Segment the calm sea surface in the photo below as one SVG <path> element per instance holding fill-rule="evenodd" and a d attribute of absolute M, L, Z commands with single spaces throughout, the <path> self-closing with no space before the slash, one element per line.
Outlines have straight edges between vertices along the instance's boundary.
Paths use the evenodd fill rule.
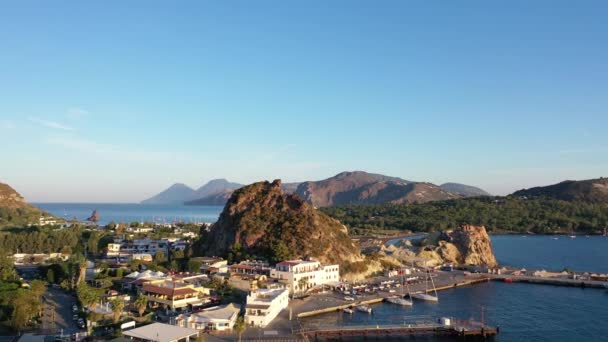
<path fill-rule="evenodd" d="M 88 203 L 34 203 L 34 205 L 59 217 L 66 219 L 83 221 L 90 216 L 93 210 L 97 210 L 99 214 L 100 220 L 97 224 L 104 225 L 112 221 L 117 222 L 148 222 L 169 223 L 178 221 L 189 222 L 215 222 L 223 208 L 222 206 L 196 206 L 174 205 L 152 205 L 130 204 Z"/>
<path fill-rule="evenodd" d="M 446 290 L 439 292 L 439 303 L 415 301 L 413 307 L 409 308 L 388 304 L 371 305 L 374 310 L 372 315 L 356 312 L 352 315 L 339 312 L 325 314 L 304 319 L 304 323 L 316 325 L 354 325 L 401 324 L 409 322 L 432 320 L 442 316 L 480 320 L 483 306 L 485 322 L 500 327 L 500 333 L 495 340 L 503 342 L 514 341 L 608 341 L 608 329 L 606 308 L 608 307 L 608 293 L 604 290 L 526 284 L 492 282 L 466 287 Z M 426 340 L 435 341 L 450 340 L 433 338 Z"/>
<path fill-rule="evenodd" d="M 608 290 L 587 289 L 528 284 L 511 284 L 492 282 L 463 288 L 450 289 L 439 293 L 440 303 L 415 302 L 413 308 L 405 308 L 387 304 L 377 304 L 373 315 L 356 313 L 351 316 L 340 313 L 331 313 L 307 319 L 308 322 L 320 324 L 364 324 L 401 323 L 405 321 L 426 320 L 444 316 L 480 319 L 483 306 L 485 321 L 502 329 L 496 341 L 608 341 Z M 608 273 L 608 238 L 596 236 L 588 237 L 580 236 L 573 239 L 566 236 L 540 236 L 496 235 L 491 237 L 495 253 L 500 264 L 512 266 L 553 270 L 568 269 Z M 120 222 L 144 221 L 165 222 L 183 221 L 192 222 L 215 222 L 223 207 L 210 206 L 112 204 L 38 203 L 37 206 L 58 216 L 68 218 L 86 219 L 95 208 L 99 211 L 101 225 L 111 221 Z"/>

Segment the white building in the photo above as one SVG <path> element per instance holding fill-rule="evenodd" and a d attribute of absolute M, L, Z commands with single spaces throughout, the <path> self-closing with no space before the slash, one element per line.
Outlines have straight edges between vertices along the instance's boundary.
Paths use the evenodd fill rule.
<path fill-rule="evenodd" d="M 169 242 L 164 240 L 156 240 L 145 237 L 147 238 L 136 239 L 132 241 L 117 239 L 112 243 L 108 244 L 107 249 L 107 256 L 109 257 L 133 254 L 148 254 L 155 255 L 159 251 L 163 251 L 167 256 L 169 247 Z"/>
<path fill-rule="evenodd" d="M 240 306 L 231 303 L 226 305 L 212 307 L 196 313 L 188 314 L 182 314 L 176 317 L 176 325 L 183 327 L 213 332 L 214 331 L 228 331 L 232 330 L 240 311 Z"/>
<path fill-rule="evenodd" d="M 43 216 L 39 218 L 39 224 L 40 226 L 51 225 L 56 225 L 57 223 L 57 222 L 54 218 L 50 217 L 45 217 Z"/>
<path fill-rule="evenodd" d="M 245 314 L 244 318 L 247 325 L 258 327 L 264 327 L 270 323 L 282 310 L 288 307 L 289 295 L 289 290 L 282 288 L 277 289 L 261 289 L 253 291 L 247 296 Z"/>
<path fill-rule="evenodd" d="M 199 334 L 198 330 L 180 327 L 172 325 L 160 323 L 154 323 L 129 330 L 123 331 L 123 337 L 137 341 L 152 342 L 182 342 L 196 341 Z"/>
<path fill-rule="evenodd" d="M 323 266 L 317 261 L 290 260 L 292 261 L 284 261 L 277 264 L 275 269 L 271 270 L 270 276 L 285 284 L 291 292 L 302 292 L 310 288 L 326 284 L 331 285 L 339 282 L 339 265 L 329 265 Z"/>

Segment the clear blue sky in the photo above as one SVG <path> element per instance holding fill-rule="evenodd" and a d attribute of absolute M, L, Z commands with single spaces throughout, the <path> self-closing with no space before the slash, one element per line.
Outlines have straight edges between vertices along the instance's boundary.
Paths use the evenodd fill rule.
<path fill-rule="evenodd" d="M 17 1 L 0 3 L 0 180 L 11 184 L 31 201 L 139 201 L 178 181 L 197 187 L 212 178 L 223 177 L 243 183 L 282 177 L 283 181 L 318 180 L 345 170 L 363 170 L 434 183 L 453 181 L 476 185 L 500 195 L 519 188 L 608 175 L 608 1 L 178 1 Z"/>

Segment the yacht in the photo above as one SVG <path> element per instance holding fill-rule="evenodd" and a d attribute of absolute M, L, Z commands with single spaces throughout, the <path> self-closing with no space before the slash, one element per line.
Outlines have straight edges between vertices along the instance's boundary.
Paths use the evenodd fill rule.
<path fill-rule="evenodd" d="M 412 298 L 416 298 L 416 299 L 434 302 L 438 302 L 438 298 L 436 289 L 434 283 L 434 281 L 427 267 L 426 271 L 425 284 L 425 289 L 424 293 L 420 293 L 411 295 Z M 432 289 L 429 289 L 428 284 L 430 278 Z M 433 295 L 428 293 L 431 291 L 435 294 Z"/>
<path fill-rule="evenodd" d="M 365 305 L 360 305 L 359 307 L 358 305 L 356 309 L 361 312 L 365 312 L 370 314 L 372 313 L 372 309 L 369 306 Z"/>
<path fill-rule="evenodd" d="M 386 301 L 390 303 L 399 305 L 404 306 L 412 306 L 413 304 L 411 300 L 403 299 L 405 298 L 395 297 L 386 298 Z"/>
<path fill-rule="evenodd" d="M 397 284 L 400 288 L 400 296 L 395 296 L 386 298 L 387 302 L 403 306 L 411 306 L 414 304 L 413 303 L 410 296 L 410 299 L 405 299 L 404 296 L 403 291 L 404 287 L 408 287 L 408 294 L 410 293 L 409 286 L 405 281 L 404 278 L 404 273 L 405 273 L 402 269 L 402 279 L 401 284 Z"/>

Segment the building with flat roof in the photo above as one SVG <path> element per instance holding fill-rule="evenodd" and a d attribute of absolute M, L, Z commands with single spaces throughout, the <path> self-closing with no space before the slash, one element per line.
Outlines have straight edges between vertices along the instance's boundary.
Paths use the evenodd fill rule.
<path fill-rule="evenodd" d="M 123 336 L 132 340 L 138 341 L 161 342 L 183 342 L 196 341 L 199 333 L 196 329 L 187 328 L 161 323 L 153 323 L 141 327 L 128 330 L 122 332 Z"/>
<path fill-rule="evenodd" d="M 289 291 L 284 288 L 280 288 L 276 289 L 260 289 L 252 291 L 247 297 L 245 313 L 245 320 L 246 324 L 256 327 L 265 327 L 284 309 L 288 307 L 289 297 Z"/>
<path fill-rule="evenodd" d="M 206 297 L 209 293 L 207 288 L 199 287 L 197 288 L 193 285 L 180 281 L 167 280 L 159 282 L 151 282 L 144 284 L 140 291 L 148 300 L 148 305 L 152 308 L 163 308 L 167 311 L 185 310 L 194 308 L 210 302 L 210 299 Z"/>
<path fill-rule="evenodd" d="M 228 331 L 232 330 L 240 311 L 240 306 L 232 303 L 225 305 L 212 307 L 192 314 L 182 314 L 176 317 L 176 323 L 178 326 L 211 332 L 216 331 Z"/>
<path fill-rule="evenodd" d="M 276 265 L 276 268 L 271 271 L 270 277 L 278 280 L 286 285 L 291 292 L 303 292 L 311 288 L 322 285 L 328 284 L 329 285 L 339 283 L 339 265 L 323 265 L 318 261 L 291 260 L 281 262 Z"/>

